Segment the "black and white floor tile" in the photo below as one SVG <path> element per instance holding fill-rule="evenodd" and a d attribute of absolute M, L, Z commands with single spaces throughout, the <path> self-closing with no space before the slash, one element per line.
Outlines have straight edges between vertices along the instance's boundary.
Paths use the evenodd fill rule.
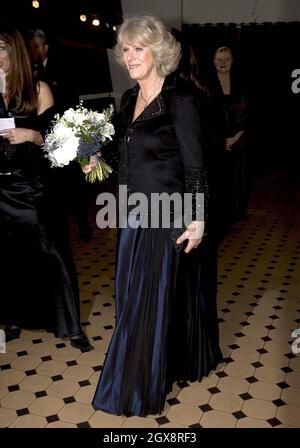
<path fill-rule="evenodd" d="M 0 427 L 54 427 L 106 427 L 181 428 L 186 427 L 261 428 L 300 427 L 300 354 L 293 353 L 291 345 L 293 341 L 292 331 L 300 327 L 300 195 L 300 182 L 290 182 L 285 175 L 278 173 L 258 178 L 254 184 L 248 218 L 232 227 L 220 248 L 219 257 L 218 302 L 221 344 L 226 362 L 200 383 L 177 383 L 169 396 L 163 413 L 145 418 L 114 416 L 93 409 L 91 401 L 113 330 L 114 320 L 114 266 L 116 230 L 100 230 L 95 227 L 92 241 L 87 244 L 79 240 L 76 228 L 71 220 L 72 243 L 80 281 L 82 322 L 95 350 L 84 354 L 46 331 L 23 331 L 20 338 L 7 344 L 7 353 L 0 353 Z M 96 190 L 91 190 L 91 221 L 95 221 L 95 202 Z"/>

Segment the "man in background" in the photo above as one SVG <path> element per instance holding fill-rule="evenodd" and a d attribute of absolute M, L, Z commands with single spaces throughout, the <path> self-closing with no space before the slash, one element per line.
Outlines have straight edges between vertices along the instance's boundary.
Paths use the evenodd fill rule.
<path fill-rule="evenodd" d="M 47 37 L 45 32 L 41 29 L 37 29 L 30 31 L 28 39 L 28 47 L 30 54 L 32 62 L 34 74 L 37 79 L 47 82 L 51 89 L 53 94 L 56 94 L 56 89 L 59 85 L 59 76 L 57 68 L 59 64 L 53 60 L 51 53 L 49 57 L 49 45 Z"/>

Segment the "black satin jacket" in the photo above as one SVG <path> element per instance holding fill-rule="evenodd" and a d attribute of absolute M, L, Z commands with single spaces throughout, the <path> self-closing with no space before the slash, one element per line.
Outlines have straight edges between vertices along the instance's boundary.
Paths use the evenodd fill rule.
<path fill-rule="evenodd" d="M 207 186 L 203 152 L 203 135 L 198 101 L 193 91 L 185 81 L 169 76 L 165 81 L 161 92 L 146 108 L 136 120 L 132 122 L 133 113 L 139 89 L 138 85 L 126 91 L 122 97 L 117 126 L 119 147 L 119 161 L 118 182 L 127 186 L 129 194 L 142 191 L 148 198 L 153 193 L 204 193 L 207 197 Z"/>

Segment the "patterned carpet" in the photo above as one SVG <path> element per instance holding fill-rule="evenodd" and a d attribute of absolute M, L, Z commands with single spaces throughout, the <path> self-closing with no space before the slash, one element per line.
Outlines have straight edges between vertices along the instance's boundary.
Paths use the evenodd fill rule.
<path fill-rule="evenodd" d="M 177 383 L 169 396 L 162 415 L 152 415 L 145 418 L 113 416 L 93 409 L 91 401 L 114 326 L 114 266 L 116 231 L 95 229 L 91 244 L 79 241 L 76 225 L 70 220 L 72 243 L 80 281 L 82 322 L 95 350 L 84 354 L 70 346 L 70 342 L 59 339 L 44 331 L 23 331 L 20 338 L 7 343 L 7 353 L 0 353 L 0 427 L 58 427 L 149 428 L 222 427 L 267 428 L 300 427 L 300 354 L 292 352 L 292 331 L 300 326 L 300 187 L 300 181 L 292 181 L 284 174 L 279 173 L 257 178 L 254 184 L 248 218 L 232 227 L 220 248 L 219 260 L 218 302 L 221 342 L 225 363 L 200 383 Z M 90 220 L 94 223 L 97 210 L 95 203 L 97 188 L 91 190 Z"/>

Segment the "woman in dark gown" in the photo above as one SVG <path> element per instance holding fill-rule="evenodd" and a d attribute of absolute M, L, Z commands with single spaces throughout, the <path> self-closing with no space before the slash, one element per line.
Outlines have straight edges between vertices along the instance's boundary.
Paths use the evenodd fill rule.
<path fill-rule="evenodd" d="M 133 212 L 129 217 L 130 225 L 119 230 L 116 273 L 116 325 L 93 401 L 93 407 L 115 414 L 142 415 L 160 413 L 164 407 L 166 396 L 175 381 L 184 380 L 199 381 L 218 365 L 222 358 L 219 346 L 215 297 L 205 280 L 206 270 L 202 263 L 202 253 L 203 221 L 197 221 L 194 207 L 193 220 L 185 229 L 165 227 L 160 223 L 158 228 L 142 226 L 154 210 L 136 216 Z M 185 192 L 207 194 L 205 171 L 203 162 L 201 120 L 193 92 L 186 82 L 168 74 L 176 69 L 180 55 L 180 46 L 160 20 L 152 16 L 137 16 L 125 21 L 119 30 L 116 54 L 129 71 L 130 76 L 139 83 L 123 95 L 118 121 L 119 161 L 119 185 L 127 187 L 130 194 L 141 192 L 149 199 L 152 193 L 178 193 L 181 198 Z M 91 169 L 92 163 L 86 169 Z"/>
<path fill-rule="evenodd" d="M 221 169 L 216 169 L 219 194 L 222 197 L 220 210 L 222 210 L 222 219 L 225 227 L 242 219 L 246 216 L 249 198 L 249 176 L 247 166 L 245 142 L 245 136 L 247 104 L 241 81 L 232 71 L 233 58 L 231 50 L 227 47 L 219 47 L 214 54 L 214 64 L 216 76 L 211 78 L 209 82 L 209 95 L 211 106 L 214 112 L 214 124 L 219 142 L 218 161 Z"/>
<path fill-rule="evenodd" d="M 40 146 L 43 142 L 43 136 L 53 117 L 53 99 L 49 87 L 43 82 L 34 83 L 29 59 L 24 41 L 19 32 L 9 25 L 0 24 L 0 65 L 4 73 L 6 87 L 2 104 L 2 114 L 14 119 L 15 128 L 1 130 L 0 145 L 0 218 L 1 230 L 0 234 L 1 280 L 1 304 L 0 323 L 5 325 L 6 340 L 9 341 L 19 336 L 21 328 L 38 329 L 44 328 L 55 333 L 58 338 L 70 337 L 72 345 L 86 351 L 92 349 L 80 327 L 79 312 L 79 297 L 72 264 L 66 261 L 69 256 L 67 246 L 65 252 L 59 252 L 53 241 L 48 225 L 49 215 L 57 210 L 48 207 L 50 203 L 45 200 L 43 178 L 43 174 L 50 170 Z M 58 212 L 58 219 L 62 219 Z"/>

